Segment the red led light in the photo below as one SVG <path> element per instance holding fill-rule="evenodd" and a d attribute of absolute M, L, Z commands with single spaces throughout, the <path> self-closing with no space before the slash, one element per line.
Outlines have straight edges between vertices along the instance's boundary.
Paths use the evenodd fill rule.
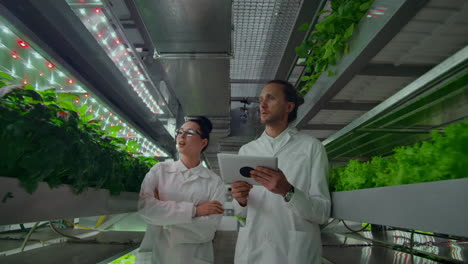
<path fill-rule="evenodd" d="M 103 36 L 103 34 L 101 32 L 97 34 L 98 39 L 99 38 L 102 38 Z"/>
<path fill-rule="evenodd" d="M 79 99 L 75 99 L 74 102 L 75 104 L 79 104 L 80 102 L 80 100 Z"/>
<path fill-rule="evenodd" d="M 74 84 L 75 83 L 73 79 L 69 78 L 67 78 L 67 83 L 70 84 Z"/>
<path fill-rule="evenodd" d="M 18 55 L 16 50 L 11 53 L 10 54 L 13 59 L 20 59 L 20 56 Z"/>
<path fill-rule="evenodd" d="M 47 68 L 52 69 L 56 68 L 55 67 L 55 65 L 50 62 L 45 62 L 45 63 L 47 67 Z"/>
<path fill-rule="evenodd" d="M 113 116 L 113 113 L 111 112 L 110 111 L 109 116 Z"/>
<path fill-rule="evenodd" d="M 29 84 L 28 83 L 28 80 L 26 78 L 21 82 L 25 85 Z"/>
<path fill-rule="evenodd" d="M 26 42 L 22 40 L 18 40 L 17 43 L 18 43 L 20 47 L 24 48 L 28 48 L 29 46 Z"/>
<path fill-rule="evenodd" d="M 89 98 L 90 97 L 89 93 L 85 93 L 84 96 L 85 98 Z"/>
<path fill-rule="evenodd" d="M 124 52 L 124 55 L 127 56 L 130 54 L 128 52 Z"/>
<path fill-rule="evenodd" d="M 39 74 L 41 77 L 44 76 L 44 74 L 41 70 Z"/>
<path fill-rule="evenodd" d="M 96 14 L 100 14 L 102 12 L 101 8 L 95 8 L 94 11 Z"/>
<path fill-rule="evenodd" d="M 116 39 L 115 42 L 117 44 L 121 44 L 121 43 L 120 39 Z"/>

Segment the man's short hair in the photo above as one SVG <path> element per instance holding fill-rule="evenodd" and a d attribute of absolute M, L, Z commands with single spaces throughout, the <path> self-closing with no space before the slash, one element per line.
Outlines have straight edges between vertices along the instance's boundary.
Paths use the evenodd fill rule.
<path fill-rule="evenodd" d="M 285 98 L 288 102 L 293 102 L 295 105 L 294 109 L 289 113 L 288 118 L 288 123 L 290 123 L 296 119 L 297 117 L 297 113 L 298 107 L 304 103 L 304 99 L 302 97 L 297 91 L 293 85 L 289 82 L 284 80 L 272 80 L 267 83 L 268 84 L 277 84 L 282 85 Z"/>

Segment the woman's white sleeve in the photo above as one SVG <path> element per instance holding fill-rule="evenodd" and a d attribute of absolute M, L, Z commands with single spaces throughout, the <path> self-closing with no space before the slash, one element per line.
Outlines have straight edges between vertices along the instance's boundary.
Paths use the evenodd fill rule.
<path fill-rule="evenodd" d="M 162 170 L 158 163 L 147 173 L 141 186 L 140 194 L 138 204 L 138 211 L 146 223 L 156 225 L 168 225 L 190 223 L 192 222 L 192 211 L 194 207 L 194 203 L 188 202 L 162 201 L 155 198 L 155 190 L 158 186 L 158 180 Z"/>
<path fill-rule="evenodd" d="M 317 147 L 313 148 L 310 159 L 311 164 L 303 164 L 310 166 L 310 175 L 304 175 L 300 177 L 311 177 L 310 186 L 295 186 L 295 192 L 287 206 L 297 215 L 317 224 L 323 224 L 328 220 L 331 208 L 331 201 L 327 182 L 328 166 L 328 161 L 326 152 L 322 144 L 317 144 Z"/>
<path fill-rule="evenodd" d="M 171 241 L 174 243 L 203 243 L 208 242 L 213 240 L 216 230 L 221 221 L 223 214 L 215 214 L 217 215 L 212 215 L 193 218 L 191 224 L 183 224 L 173 225 L 169 227 L 171 232 Z M 223 204 L 225 201 L 225 190 L 223 182 L 220 179 L 219 181 L 213 195 L 210 198 L 210 200 L 215 200 Z"/>

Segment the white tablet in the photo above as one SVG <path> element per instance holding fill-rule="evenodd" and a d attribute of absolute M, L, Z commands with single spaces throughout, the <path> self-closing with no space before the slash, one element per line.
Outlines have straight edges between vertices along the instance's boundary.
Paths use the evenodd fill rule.
<path fill-rule="evenodd" d="M 254 169 L 259 166 L 267 167 L 273 169 L 277 169 L 277 157 L 271 157 L 249 156 L 242 156 L 234 154 L 230 154 L 218 153 L 218 159 L 221 175 L 224 182 L 229 184 L 238 181 L 245 181 L 251 184 L 255 185 L 259 185 L 256 181 L 250 178 L 250 171 Z"/>

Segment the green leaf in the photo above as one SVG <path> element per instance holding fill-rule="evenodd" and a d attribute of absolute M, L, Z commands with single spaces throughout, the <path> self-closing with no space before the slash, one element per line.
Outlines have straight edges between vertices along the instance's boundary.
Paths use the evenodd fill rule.
<path fill-rule="evenodd" d="M 310 76 L 302 76 L 301 79 L 301 81 L 308 81 L 310 78 Z"/>
<path fill-rule="evenodd" d="M 123 128 L 120 126 L 113 126 L 109 128 L 108 127 L 107 131 L 112 132 L 118 132 Z"/>
<path fill-rule="evenodd" d="M 78 111 L 74 103 L 73 103 L 69 101 L 61 101 L 56 103 L 60 104 L 58 105 L 61 107 L 68 110 L 77 112 Z"/>
<path fill-rule="evenodd" d="M 308 55 L 308 51 L 302 44 L 301 46 L 297 46 L 295 49 L 296 53 L 298 56 L 298 57 L 302 58 L 306 58 Z"/>
<path fill-rule="evenodd" d="M 352 35 L 354 31 L 354 23 L 350 25 L 346 30 L 343 36 L 344 39 L 347 39 L 352 36 Z"/>
<path fill-rule="evenodd" d="M 322 58 L 325 59 L 326 59 L 331 56 L 333 52 L 332 49 L 328 48 L 327 48 L 325 52 L 325 53 Z"/>
<path fill-rule="evenodd" d="M 12 80 L 14 80 L 14 76 L 13 78 L 11 75 L 4 72 L 0 72 L 0 78 L 11 81 Z"/>
<path fill-rule="evenodd" d="M 331 10 L 322 10 L 317 14 L 319 15 L 327 13 L 331 13 Z"/>
<path fill-rule="evenodd" d="M 359 10 L 363 11 L 367 11 L 373 2 L 374 1 L 369 1 L 360 5 Z"/>
<path fill-rule="evenodd" d="M 69 93 L 58 93 L 58 101 L 69 100 L 73 101 L 74 100 L 79 98 L 79 96 L 75 94 Z"/>
<path fill-rule="evenodd" d="M 335 74 L 332 70 L 328 70 L 328 72 L 327 76 L 330 77 L 335 76 Z"/>
<path fill-rule="evenodd" d="M 27 84 L 23 86 L 25 87 L 22 89 L 27 90 L 35 90 L 34 86 L 31 85 L 31 84 Z"/>
<path fill-rule="evenodd" d="M 345 55 L 349 53 L 349 44 L 347 43 L 345 44 L 344 53 Z"/>
<path fill-rule="evenodd" d="M 78 114 L 82 117 L 85 117 L 86 115 L 86 114 L 88 107 L 86 104 L 83 104 L 81 107 L 77 108 L 77 110 Z"/>
<path fill-rule="evenodd" d="M 298 29 L 298 31 L 307 31 L 309 28 L 309 24 L 305 23 L 301 25 Z"/>

